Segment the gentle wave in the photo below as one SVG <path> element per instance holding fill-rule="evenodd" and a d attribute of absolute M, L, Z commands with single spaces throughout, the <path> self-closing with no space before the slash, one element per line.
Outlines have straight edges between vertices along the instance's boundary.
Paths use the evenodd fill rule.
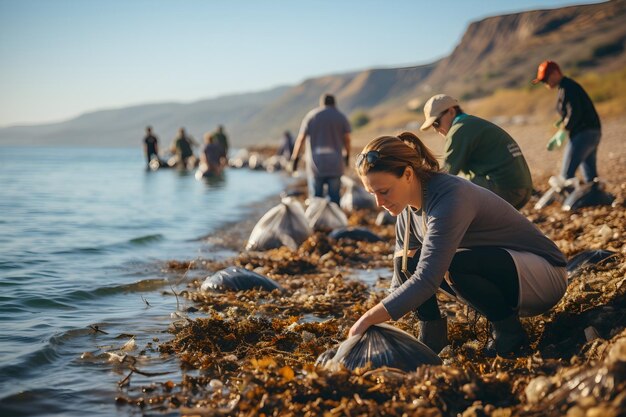
<path fill-rule="evenodd" d="M 33 390 L 27 390 L 1 398 L 0 399 L 0 414 L 5 415 L 19 416 L 40 415 L 53 415 L 62 414 L 67 411 L 66 401 L 60 401 L 59 393 L 67 390 L 49 389 L 37 389 Z M 36 403 L 36 407 L 32 406 Z"/>
<path fill-rule="evenodd" d="M 31 308 L 30 309 L 31 312 L 33 308 L 39 309 L 66 310 L 71 310 L 77 308 L 73 306 L 60 300 L 56 300 L 48 297 L 28 297 L 20 300 L 19 303 L 20 305 Z M 8 305 L 4 305 L 1 307 L 3 311 L 7 311 L 8 308 L 12 308 L 10 304 Z M 18 308 L 14 303 L 13 308 Z"/>
<path fill-rule="evenodd" d="M 151 234 L 127 240 L 123 242 L 94 247 L 71 248 L 71 249 L 53 252 L 56 255 L 79 254 L 97 254 L 104 253 L 109 251 L 128 248 L 130 246 L 141 246 L 164 240 L 164 236 L 161 234 Z"/>
<path fill-rule="evenodd" d="M 141 245 L 154 242 L 160 241 L 164 239 L 163 235 L 159 234 L 154 234 L 152 235 L 148 235 L 136 238 L 129 240 L 129 244 L 130 243 L 134 245 Z"/>
<path fill-rule="evenodd" d="M 168 279 L 148 279 L 126 284 L 103 287 L 99 287 L 91 290 L 78 290 L 70 291 L 55 297 L 49 295 L 43 296 L 25 296 L 18 299 L 4 297 L 0 298 L 0 313 L 5 314 L 11 313 L 18 314 L 31 312 L 34 310 L 58 310 L 56 311 L 79 310 L 82 308 L 78 302 L 89 300 L 100 300 L 105 297 L 131 292 L 148 292 L 157 290 L 169 284 Z"/>
<path fill-rule="evenodd" d="M 167 279 L 147 279 L 125 284 L 105 287 L 101 287 L 91 290 L 78 290 L 69 292 L 64 296 L 60 298 L 65 301 L 84 300 L 100 299 L 101 297 L 119 294 L 129 292 L 147 292 L 156 290 L 170 283 Z"/>
<path fill-rule="evenodd" d="M 62 357 L 62 355 L 55 346 L 48 344 L 47 345 L 37 350 L 27 354 L 21 357 L 19 363 L 11 364 L 0 368 L 0 373 L 6 377 L 18 377 L 22 378 L 34 375 L 47 365 L 53 364 Z"/>
<path fill-rule="evenodd" d="M 23 269 L 28 266 L 34 266 L 39 265 L 45 263 L 45 260 L 35 259 L 31 259 L 25 258 L 16 260 L 14 259 L 6 261 L 0 261 L 0 270 Z"/>
<path fill-rule="evenodd" d="M 19 355 L 18 362 L 0 368 L 0 374 L 9 377 L 27 377 L 31 375 L 36 375 L 45 366 L 57 363 L 67 352 L 68 346 L 72 345 L 76 339 L 91 336 L 95 333 L 93 328 L 86 327 L 71 329 L 55 335 L 50 338 L 45 345 L 38 349 L 20 356 Z"/>

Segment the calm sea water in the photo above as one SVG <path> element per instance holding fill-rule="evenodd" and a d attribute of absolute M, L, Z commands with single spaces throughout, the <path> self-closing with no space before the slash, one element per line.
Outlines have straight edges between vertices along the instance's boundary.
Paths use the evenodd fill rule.
<path fill-rule="evenodd" d="M 228 223 L 257 214 L 252 204 L 278 196 L 289 181 L 281 175 L 247 170 L 228 170 L 222 181 L 207 183 L 195 180 L 193 173 L 181 173 L 174 170 L 145 171 L 141 151 L 136 149 L 20 148 L 0 148 L 0 415 L 33 415 L 100 416 L 137 414 L 139 409 L 115 406 L 117 384 L 129 372 L 125 366 L 116 365 L 114 353 L 133 337 L 141 350 L 153 342 L 155 353 L 159 342 L 170 337 L 166 331 L 177 308 L 176 298 L 171 295 L 170 285 L 180 279 L 180 273 L 169 276 L 162 270 L 165 261 L 230 256 L 234 253 L 215 252 L 200 237 L 209 235 Z M 134 350 L 132 354 L 140 358 L 137 368 L 152 372 L 175 372 L 180 369 L 174 359 L 165 360 Z M 149 383 L 149 378 L 134 374 L 132 384 Z M 93 331 L 93 325 L 107 333 Z"/>

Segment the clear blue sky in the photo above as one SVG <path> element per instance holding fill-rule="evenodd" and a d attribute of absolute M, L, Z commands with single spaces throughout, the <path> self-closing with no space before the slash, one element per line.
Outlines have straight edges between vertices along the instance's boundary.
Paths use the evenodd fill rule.
<path fill-rule="evenodd" d="M 569 0 L 449 0 L 429 1 L 407 0 L 343 0 L 0 0 L 0 126 L 64 120 L 87 111 L 163 101 L 187 102 L 231 93 L 257 91 L 284 84 L 295 84 L 309 77 L 361 69 L 427 63 L 451 53 L 470 22 L 489 16 L 519 11 L 593 2 Z"/>

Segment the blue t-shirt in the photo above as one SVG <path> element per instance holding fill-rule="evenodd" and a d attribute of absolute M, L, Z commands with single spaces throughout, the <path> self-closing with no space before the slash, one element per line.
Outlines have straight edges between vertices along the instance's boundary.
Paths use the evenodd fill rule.
<path fill-rule="evenodd" d="M 209 143 L 204 146 L 203 152 L 206 158 L 207 162 L 210 166 L 214 166 L 216 167 L 220 165 L 220 159 L 223 155 L 223 149 L 219 144 L 215 143 Z"/>

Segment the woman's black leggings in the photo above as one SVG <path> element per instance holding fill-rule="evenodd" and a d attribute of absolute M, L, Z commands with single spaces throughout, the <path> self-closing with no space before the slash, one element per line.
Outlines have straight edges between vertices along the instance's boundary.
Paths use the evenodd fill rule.
<path fill-rule="evenodd" d="M 501 248 L 493 247 L 479 247 L 481 248 L 465 249 L 456 253 L 449 268 L 449 274 L 452 287 L 457 296 L 483 315 L 490 321 L 497 321 L 507 318 L 516 312 L 519 294 L 519 285 L 517 271 L 513 259 L 507 251 Z M 426 321 L 435 320 L 441 316 L 436 296 L 434 295 L 416 309 L 415 313 L 420 320 Z M 417 257 L 409 260 L 408 267 L 409 271 L 414 272 L 417 265 Z M 445 279 L 442 283 L 442 289 L 450 292 Z M 396 258 L 396 262 L 401 263 L 401 258 Z"/>

